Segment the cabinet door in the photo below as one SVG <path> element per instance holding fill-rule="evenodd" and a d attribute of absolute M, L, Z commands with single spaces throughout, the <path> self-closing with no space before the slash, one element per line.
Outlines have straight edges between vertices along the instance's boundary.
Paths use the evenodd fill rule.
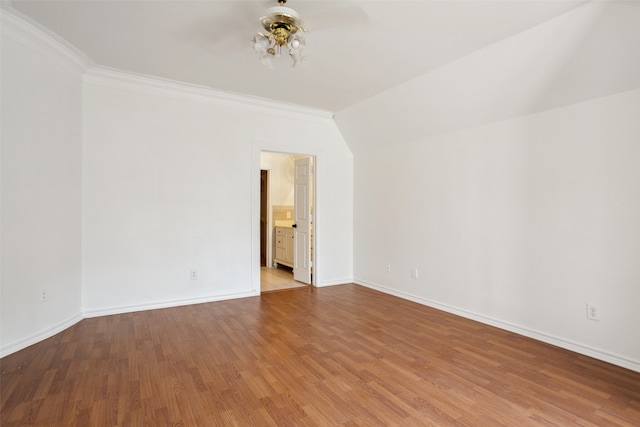
<path fill-rule="evenodd" d="M 285 230 L 281 227 L 276 227 L 274 235 L 274 242 L 275 250 L 274 261 L 280 263 L 285 262 L 286 256 L 286 234 Z"/>
<path fill-rule="evenodd" d="M 294 233 L 292 229 L 288 229 L 287 231 L 286 229 L 285 241 L 286 251 L 285 260 L 288 262 L 293 263 L 294 259 L 294 251 L 295 247 L 294 240 Z"/>

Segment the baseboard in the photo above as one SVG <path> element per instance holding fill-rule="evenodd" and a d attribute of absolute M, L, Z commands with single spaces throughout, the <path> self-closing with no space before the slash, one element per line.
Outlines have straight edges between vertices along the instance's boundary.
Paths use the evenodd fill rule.
<path fill-rule="evenodd" d="M 171 300 L 148 304 L 133 305 L 107 308 L 103 309 L 87 310 L 83 312 L 84 318 L 90 318 L 110 315 L 127 313 L 167 308 L 182 306 L 186 305 L 199 304 L 234 299 L 250 297 L 259 295 L 259 291 L 258 293 L 252 291 L 250 292 L 236 293 L 197 298 L 193 298 L 176 300 Z"/>
<path fill-rule="evenodd" d="M 82 313 L 77 313 L 77 314 L 66 320 L 48 328 L 45 330 L 31 336 L 8 345 L 3 345 L 0 349 L 0 358 L 16 352 L 53 336 L 61 332 L 77 323 L 83 319 Z"/>
<path fill-rule="evenodd" d="M 608 353 L 560 338 L 489 317 L 476 313 L 454 307 L 424 298 L 391 289 L 375 283 L 356 278 L 354 283 L 388 294 L 392 295 L 456 315 L 505 330 L 584 355 L 635 371 L 640 373 L 640 362 L 632 360 Z"/>
<path fill-rule="evenodd" d="M 4 357 L 51 337 L 74 325 L 85 318 L 90 318 L 118 314 L 189 305 L 233 299 L 258 296 L 260 292 L 246 292 L 221 295 L 210 297 L 195 298 L 180 300 L 173 300 L 150 304 L 115 307 L 104 309 L 90 310 L 79 313 L 68 319 L 41 332 L 19 341 L 0 347 L 0 358 Z"/>
<path fill-rule="evenodd" d="M 342 285 L 346 284 L 353 283 L 353 279 L 351 278 L 347 278 L 349 279 L 343 279 L 328 281 L 323 281 L 319 283 L 316 284 L 317 287 L 326 287 L 331 286 Z"/>

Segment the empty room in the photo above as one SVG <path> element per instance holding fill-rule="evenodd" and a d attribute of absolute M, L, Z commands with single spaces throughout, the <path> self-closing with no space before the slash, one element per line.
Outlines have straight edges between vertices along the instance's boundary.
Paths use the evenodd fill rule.
<path fill-rule="evenodd" d="M 288 0 L 78 0 L 15 0 L 0 2 L 1 201 L 0 304 L 0 426 L 52 426 L 450 426 L 638 426 L 640 420 L 640 1 L 442 0 Z"/>

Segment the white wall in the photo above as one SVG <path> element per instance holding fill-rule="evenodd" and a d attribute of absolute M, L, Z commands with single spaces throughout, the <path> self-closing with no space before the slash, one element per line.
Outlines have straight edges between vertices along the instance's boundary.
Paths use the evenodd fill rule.
<path fill-rule="evenodd" d="M 269 176 L 270 184 L 270 197 L 272 205 L 277 206 L 294 206 L 294 155 L 290 154 L 267 152 L 263 152 L 260 159 L 261 165 L 261 169 L 268 169 L 270 172 Z"/>
<path fill-rule="evenodd" d="M 562 15 L 461 58 L 337 113 L 335 120 L 354 154 L 355 277 L 357 282 L 534 337 L 640 371 L 640 315 L 636 307 L 640 297 L 640 182 L 639 153 L 640 81 L 640 2 L 589 2 Z M 599 304 L 602 318 L 599 322 L 586 319 L 586 303 Z M 411 279 L 411 268 L 418 268 L 418 279 Z M 391 272 L 385 273 L 385 264 L 391 264 Z"/>
<path fill-rule="evenodd" d="M 318 286 L 352 281 L 352 155 L 330 117 L 318 117 L 312 114 L 288 114 L 275 108 L 254 108 L 215 99 L 204 92 L 187 95 L 140 81 L 133 83 L 126 77 L 111 72 L 88 76 L 84 92 L 83 213 L 83 309 L 89 315 L 259 294 L 259 245 L 257 192 L 259 188 L 260 150 L 309 153 L 318 156 L 318 163 L 332 173 L 318 176 L 318 225 L 317 234 Z M 189 281 L 189 269 L 198 269 L 199 280 Z"/>
<path fill-rule="evenodd" d="M 361 153 L 355 157 L 355 272 L 356 282 L 512 330 L 640 371 L 640 203 L 640 90 L 634 90 L 541 113 Z M 586 303 L 600 305 L 601 321 L 587 320 Z M 411 279 L 411 268 L 418 268 L 418 279 Z M 385 272 L 385 264 L 391 264 L 391 272 Z"/>
<path fill-rule="evenodd" d="M 2 147 L 1 191 L 2 203 L 2 231 L 0 339 L 0 355 L 5 355 L 50 336 L 81 319 L 81 234 L 82 72 L 79 62 L 49 37 L 32 29 L 18 19 L 2 12 L 2 27 L 1 95 L 2 103 L 1 131 Z M 46 293 L 46 302 L 41 301 L 43 289 Z"/>
<path fill-rule="evenodd" d="M 353 280 L 352 175 L 354 158 L 328 113 L 225 94 L 172 82 L 148 79 L 92 67 L 89 59 L 53 34 L 2 9 L 2 232 L 0 357 L 47 338 L 87 316 L 253 295 L 259 294 L 259 153 L 265 150 L 315 155 L 327 172 L 317 183 L 318 198 L 323 204 L 317 215 L 317 257 L 316 284 L 321 287 Z M 189 269 L 197 269 L 199 280 L 189 281 Z M 41 302 L 42 290 L 46 290 L 46 302 Z"/>

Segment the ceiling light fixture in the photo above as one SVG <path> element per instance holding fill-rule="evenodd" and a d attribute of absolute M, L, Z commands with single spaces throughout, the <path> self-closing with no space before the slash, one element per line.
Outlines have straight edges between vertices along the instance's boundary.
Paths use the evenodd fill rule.
<path fill-rule="evenodd" d="M 297 66 L 307 58 L 304 55 L 304 49 L 306 44 L 304 36 L 305 30 L 297 12 L 291 8 L 284 6 L 287 0 L 277 0 L 278 6 L 267 9 L 267 14 L 260 19 L 261 24 L 267 33 L 257 33 L 253 40 L 253 48 L 258 54 L 261 62 L 266 65 L 273 66 L 272 59 L 281 55 L 282 49 L 286 48 L 293 61 L 293 66 Z"/>

